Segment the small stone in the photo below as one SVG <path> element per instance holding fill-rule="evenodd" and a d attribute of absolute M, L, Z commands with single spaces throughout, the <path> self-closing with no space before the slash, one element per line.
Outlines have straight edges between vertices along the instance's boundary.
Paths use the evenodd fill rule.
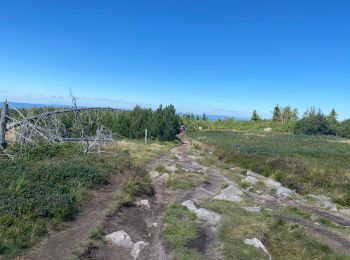
<path fill-rule="evenodd" d="M 182 205 L 186 207 L 189 211 L 194 212 L 198 209 L 197 208 L 194 203 L 190 200 L 188 200 L 182 203 Z"/>
<path fill-rule="evenodd" d="M 246 176 L 251 176 L 256 178 L 259 179 L 265 179 L 265 177 L 257 173 L 253 172 L 249 170 L 248 170 L 246 174 L 248 175 Z"/>
<path fill-rule="evenodd" d="M 214 225 L 220 221 L 221 220 L 221 216 L 218 214 L 212 211 L 202 208 L 197 208 L 194 203 L 190 200 L 188 200 L 182 203 L 182 205 L 186 207 L 187 207 L 188 210 L 196 214 L 196 215 L 199 219 L 207 221 L 209 224 Z"/>
<path fill-rule="evenodd" d="M 140 206 L 146 209 L 150 209 L 150 204 L 148 200 L 141 200 L 140 202 Z"/>
<path fill-rule="evenodd" d="M 222 191 L 221 193 L 213 198 L 215 200 L 221 200 L 234 202 L 238 202 L 242 201 L 241 195 L 242 197 L 243 193 L 236 185 L 233 184 L 223 190 Z"/>
<path fill-rule="evenodd" d="M 169 176 L 169 174 L 168 173 L 164 173 L 160 175 L 159 178 L 160 180 L 164 180 L 164 181 L 168 180 Z"/>
<path fill-rule="evenodd" d="M 268 188 L 273 189 L 271 188 L 276 188 L 276 189 L 281 186 L 281 183 L 273 180 L 271 178 L 267 178 L 265 181 L 265 184 Z"/>
<path fill-rule="evenodd" d="M 179 160 L 183 159 L 182 158 L 179 154 L 175 154 L 175 157 Z"/>
<path fill-rule="evenodd" d="M 259 180 L 252 176 L 248 176 L 241 180 L 242 183 L 247 183 L 252 185 L 256 185 L 256 184 L 258 181 Z"/>
<path fill-rule="evenodd" d="M 152 227 L 157 228 L 158 224 L 157 226 L 157 222 L 153 222 L 155 223 L 152 223 Z"/>
<path fill-rule="evenodd" d="M 165 166 L 167 170 L 168 171 L 172 173 L 176 171 L 177 169 L 176 165 L 172 165 L 168 166 Z"/>
<path fill-rule="evenodd" d="M 141 251 L 147 246 L 150 244 L 144 241 L 139 241 L 135 243 L 131 251 L 131 257 L 132 255 L 133 259 L 137 259 L 140 255 Z"/>
<path fill-rule="evenodd" d="M 105 235 L 105 240 L 113 244 L 113 245 L 120 246 L 124 248 L 131 249 L 134 245 L 134 244 L 131 238 L 125 231 L 121 230 L 120 231 L 114 232 L 106 236 Z"/>
<path fill-rule="evenodd" d="M 151 171 L 149 174 L 151 178 L 155 179 L 155 178 L 159 177 L 160 173 L 157 171 Z"/>
<path fill-rule="evenodd" d="M 269 127 L 262 130 L 265 132 L 271 132 L 273 130 L 271 129 L 273 128 Z"/>
<path fill-rule="evenodd" d="M 285 198 L 289 197 L 295 193 L 291 190 L 285 187 L 281 186 L 279 187 L 277 187 L 276 194 L 280 197 Z"/>

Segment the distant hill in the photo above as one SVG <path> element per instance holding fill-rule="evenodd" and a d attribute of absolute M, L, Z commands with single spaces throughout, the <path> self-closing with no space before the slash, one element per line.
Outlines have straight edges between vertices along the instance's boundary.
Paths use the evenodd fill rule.
<path fill-rule="evenodd" d="M 66 105 L 50 104 L 37 104 L 14 102 L 9 102 L 11 105 L 19 109 L 24 108 L 33 108 L 52 107 L 70 107 Z M 207 115 L 208 119 L 211 121 L 222 120 L 230 118 L 232 118 L 232 116 L 220 115 Z M 240 121 L 244 121 L 248 120 L 248 118 L 240 117 L 234 117 L 235 120 Z M 2 108 L 3 103 L 0 103 L 0 108 Z"/>
<path fill-rule="evenodd" d="M 9 102 L 9 104 L 19 109 L 24 108 L 32 108 L 49 107 L 68 107 L 63 105 L 49 104 L 37 104 L 25 103 L 13 102 Z M 3 104 L 2 102 L 0 105 L 0 108 L 2 108 Z"/>
<path fill-rule="evenodd" d="M 230 118 L 234 118 L 234 120 L 239 121 L 244 121 L 249 120 L 248 118 L 240 117 L 236 117 L 221 115 L 207 115 L 208 119 L 211 121 L 222 120 Z"/>

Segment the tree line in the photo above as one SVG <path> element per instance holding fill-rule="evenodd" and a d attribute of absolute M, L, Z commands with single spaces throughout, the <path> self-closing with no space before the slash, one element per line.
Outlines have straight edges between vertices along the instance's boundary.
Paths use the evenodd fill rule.
<path fill-rule="evenodd" d="M 299 114 L 297 109 L 293 109 L 289 106 L 283 107 L 276 105 L 272 112 L 272 121 L 282 124 L 292 123 L 292 131 L 297 134 L 318 135 L 335 135 L 350 138 L 350 119 L 339 121 L 337 112 L 333 108 L 327 116 L 319 109 L 317 110 L 313 107 L 306 110 L 301 118 L 299 118 Z M 255 123 L 263 121 L 255 109 L 252 113 L 250 120 Z"/>
<path fill-rule="evenodd" d="M 149 139 L 164 141 L 171 141 L 175 139 L 181 125 L 181 120 L 173 105 L 164 106 L 160 105 L 157 109 L 145 108 L 138 106 L 131 110 L 89 110 L 79 112 L 79 118 L 80 122 L 84 127 L 85 134 L 91 136 L 95 135 L 98 127 L 102 126 L 106 129 L 120 136 L 132 139 L 140 139 L 144 137 L 145 133 L 145 129 L 147 129 Z M 47 120 L 52 120 L 55 124 L 59 124 L 64 127 L 60 127 L 60 135 L 64 137 L 81 137 L 81 128 L 77 123 L 77 115 L 74 111 L 69 113 L 59 114 L 51 118 L 46 118 L 38 123 L 42 128 L 46 124 Z M 49 107 L 45 108 L 40 108 L 18 109 L 19 113 L 10 108 L 10 118 L 18 120 L 23 120 L 22 116 L 29 117 L 39 115 L 44 112 L 66 109 L 61 107 Z"/>

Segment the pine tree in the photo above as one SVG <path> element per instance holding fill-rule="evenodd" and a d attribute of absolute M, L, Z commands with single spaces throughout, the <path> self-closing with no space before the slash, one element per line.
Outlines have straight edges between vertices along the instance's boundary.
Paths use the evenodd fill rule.
<path fill-rule="evenodd" d="M 331 122 L 336 122 L 337 120 L 338 115 L 335 110 L 334 107 L 328 116 L 328 120 Z"/>
<path fill-rule="evenodd" d="M 203 121 L 208 121 L 208 118 L 205 113 L 203 113 L 202 118 Z"/>
<path fill-rule="evenodd" d="M 277 104 L 274 108 L 273 113 L 272 120 L 276 122 L 282 121 L 281 120 L 281 111 L 279 105 Z"/>
<path fill-rule="evenodd" d="M 251 117 L 251 121 L 256 122 L 260 121 L 261 119 L 259 115 L 258 115 L 256 110 L 254 110 Z"/>

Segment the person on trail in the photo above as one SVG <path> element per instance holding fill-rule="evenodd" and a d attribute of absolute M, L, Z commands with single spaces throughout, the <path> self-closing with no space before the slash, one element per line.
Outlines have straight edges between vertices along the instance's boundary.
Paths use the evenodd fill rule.
<path fill-rule="evenodd" d="M 183 124 L 180 128 L 180 134 L 182 137 L 185 133 L 185 131 L 186 129 L 184 125 Z"/>

